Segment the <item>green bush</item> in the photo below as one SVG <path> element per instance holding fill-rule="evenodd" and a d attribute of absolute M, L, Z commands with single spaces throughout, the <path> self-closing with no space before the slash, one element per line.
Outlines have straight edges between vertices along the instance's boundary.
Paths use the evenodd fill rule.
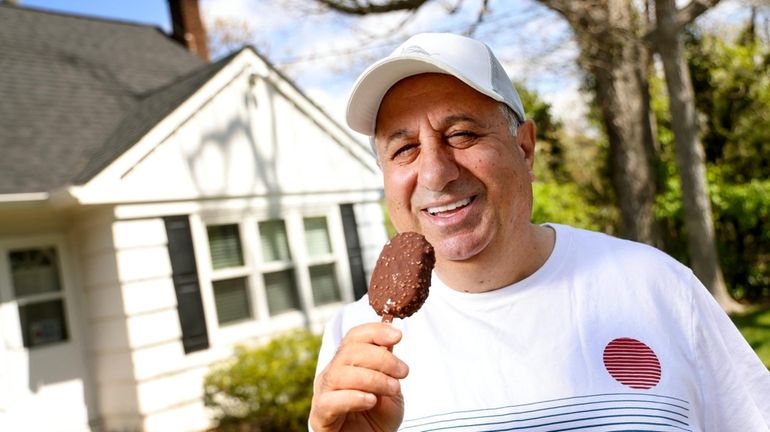
<path fill-rule="evenodd" d="M 233 357 L 213 367 L 204 380 L 204 403 L 214 411 L 218 431 L 286 432 L 307 430 L 307 423 L 312 395 L 312 387 L 320 342 L 320 338 L 306 330 L 297 330 L 275 338 L 265 345 L 257 347 L 236 346 Z"/>
<path fill-rule="evenodd" d="M 607 227 L 612 224 L 612 211 L 606 207 L 593 204 L 581 194 L 580 187 L 574 183 L 534 182 L 533 187 L 534 201 L 532 219 L 535 223 L 553 222 L 570 225 L 581 228 L 600 231 L 608 231 Z"/>
<path fill-rule="evenodd" d="M 708 173 L 709 185 L 718 251 L 725 280 L 732 295 L 738 300 L 761 303 L 770 300 L 770 222 L 770 179 L 755 179 L 745 183 L 727 183 L 720 169 L 716 167 L 709 167 Z M 687 263 L 687 247 L 680 188 L 678 178 L 670 177 L 664 191 L 658 196 L 657 207 L 657 215 L 663 226 L 666 246 L 666 251 L 681 261 Z"/>

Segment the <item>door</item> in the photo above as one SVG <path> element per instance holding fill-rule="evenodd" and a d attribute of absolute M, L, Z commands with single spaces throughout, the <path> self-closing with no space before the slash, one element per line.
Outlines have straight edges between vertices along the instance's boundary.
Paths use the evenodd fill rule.
<path fill-rule="evenodd" d="M 80 326 L 76 324 L 77 310 L 70 276 L 67 252 L 60 237 L 18 239 L 0 241 L 0 330 L 1 337 L 0 357 L 0 408 L 1 424 L 13 430 L 79 431 L 88 430 L 87 389 Z"/>

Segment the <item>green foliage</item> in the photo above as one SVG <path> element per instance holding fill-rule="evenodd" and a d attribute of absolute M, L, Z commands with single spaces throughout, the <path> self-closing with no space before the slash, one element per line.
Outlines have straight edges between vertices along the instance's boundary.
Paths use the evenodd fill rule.
<path fill-rule="evenodd" d="M 770 231 L 768 227 L 770 219 L 770 179 L 755 179 L 745 183 L 728 183 L 719 168 L 711 166 L 708 171 L 709 189 L 720 261 L 728 287 L 736 299 L 757 302 L 770 298 Z M 665 190 L 657 198 L 657 215 L 664 228 L 667 252 L 683 262 L 687 262 L 686 241 L 679 178 L 672 176 L 668 178 Z"/>
<path fill-rule="evenodd" d="M 696 103 L 703 116 L 703 141 L 708 162 L 721 165 L 726 179 L 731 183 L 744 182 L 752 178 L 766 177 L 770 171 L 770 91 L 770 49 L 756 38 L 750 37 L 746 34 L 752 27 L 748 26 L 743 36 L 736 43 L 729 43 L 714 36 L 700 34 L 694 30 L 688 33 L 689 66 L 696 94 Z"/>
<path fill-rule="evenodd" d="M 306 430 L 308 415 L 311 403 L 314 374 L 321 338 L 305 330 L 297 330 L 275 338 L 265 345 L 254 348 L 242 346 L 236 347 L 233 357 L 213 368 L 206 377 L 204 383 L 204 404 L 215 412 L 219 431 L 288 432 Z"/>
<path fill-rule="evenodd" d="M 532 219 L 536 223 L 550 222 L 566 224 L 592 230 L 602 230 L 605 226 L 612 213 L 607 207 L 598 206 L 590 203 L 581 194 L 578 185 L 574 183 L 557 183 L 553 182 L 545 183 L 536 182 L 533 187 L 534 198 L 533 215 Z"/>
<path fill-rule="evenodd" d="M 702 137 L 707 159 L 707 173 L 718 249 L 725 280 L 732 295 L 738 299 L 754 302 L 770 299 L 770 168 L 770 75 L 766 72 L 770 57 L 770 49 L 756 44 L 750 37 L 731 43 L 690 30 L 688 41 L 689 65 L 696 93 L 696 107 L 700 113 Z M 684 263 L 688 262 L 686 231 L 683 220 L 680 184 L 675 161 L 673 139 L 665 94 L 661 77 L 652 77 L 650 83 L 652 106 L 656 116 L 661 166 L 662 182 L 657 199 L 656 214 L 662 227 L 666 251 Z"/>
<path fill-rule="evenodd" d="M 527 90 L 522 84 L 516 84 L 530 120 L 534 121 L 537 127 L 537 140 L 534 171 L 537 180 L 533 185 L 534 202 L 532 220 L 536 223 L 550 222 L 561 223 L 583 228 L 614 233 L 617 218 L 617 212 L 612 204 L 608 175 L 607 157 L 608 145 L 603 139 L 575 133 L 568 135 L 564 130 L 561 123 L 555 120 L 551 111 L 551 105 L 541 100 L 537 93 Z"/>
<path fill-rule="evenodd" d="M 551 112 L 551 105 L 541 99 L 538 94 L 528 89 L 521 83 L 514 83 L 517 89 L 528 117 L 536 126 L 536 138 L 538 149 L 538 156 L 541 160 L 540 166 L 547 171 L 549 177 L 562 181 L 568 180 L 568 175 L 565 171 L 565 147 L 562 141 L 562 124 L 554 118 Z"/>

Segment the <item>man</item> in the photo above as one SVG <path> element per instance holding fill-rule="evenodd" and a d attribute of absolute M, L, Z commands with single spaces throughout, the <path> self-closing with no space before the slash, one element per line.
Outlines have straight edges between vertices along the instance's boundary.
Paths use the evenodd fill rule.
<path fill-rule="evenodd" d="M 391 325 L 382 324 L 365 299 L 345 307 L 327 327 L 319 360 L 309 425 L 316 431 L 528 430 L 767 431 L 770 420 L 770 374 L 713 299 L 687 268 L 650 247 L 556 224 L 534 225 L 531 221 L 535 127 L 525 116 L 521 101 L 496 58 L 482 42 L 450 34 L 420 34 L 408 40 L 391 55 L 371 66 L 358 80 L 349 99 L 347 121 L 352 128 L 373 137 L 373 147 L 384 177 L 385 198 L 390 216 L 397 230 L 421 232 L 435 248 L 436 262 L 430 294 L 421 311 Z"/>

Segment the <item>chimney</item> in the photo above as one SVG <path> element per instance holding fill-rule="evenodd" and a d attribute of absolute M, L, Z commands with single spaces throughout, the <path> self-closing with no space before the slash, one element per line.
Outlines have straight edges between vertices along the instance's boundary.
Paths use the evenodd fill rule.
<path fill-rule="evenodd" d="M 172 38 L 176 40 L 184 46 L 191 52 L 196 54 L 208 63 L 209 55 L 206 40 L 206 32 L 201 20 L 200 14 L 197 0 L 168 0 L 172 23 Z"/>

